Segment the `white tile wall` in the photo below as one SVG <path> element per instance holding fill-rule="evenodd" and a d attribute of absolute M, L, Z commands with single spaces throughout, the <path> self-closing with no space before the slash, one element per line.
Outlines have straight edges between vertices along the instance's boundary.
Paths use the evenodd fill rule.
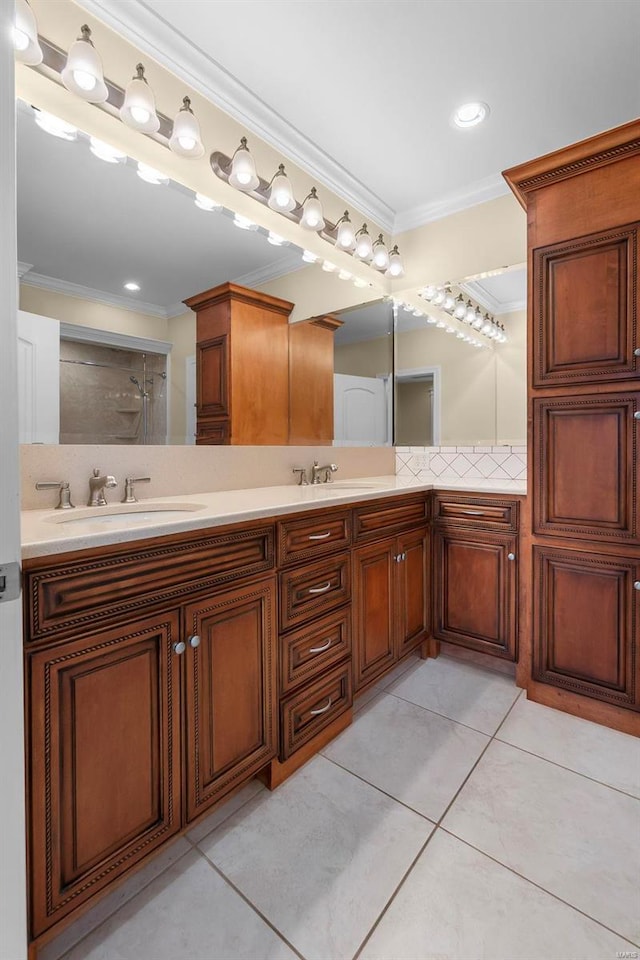
<path fill-rule="evenodd" d="M 396 447 L 396 475 L 407 477 L 415 477 L 424 482 L 464 479 L 527 480 L 527 457 L 526 446 L 490 446 Z"/>

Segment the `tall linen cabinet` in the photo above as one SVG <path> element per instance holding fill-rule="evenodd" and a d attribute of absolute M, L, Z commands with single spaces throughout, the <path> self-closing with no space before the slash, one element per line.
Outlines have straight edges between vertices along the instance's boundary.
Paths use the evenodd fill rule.
<path fill-rule="evenodd" d="M 640 435 L 640 335 L 638 329 L 638 248 L 640 228 L 640 121 L 636 121 L 505 172 L 505 178 L 526 210 L 528 222 L 528 363 L 529 515 L 527 538 L 530 548 L 529 642 L 523 656 L 528 697 L 625 731 L 640 733 L 640 500 L 638 494 L 638 459 Z"/>

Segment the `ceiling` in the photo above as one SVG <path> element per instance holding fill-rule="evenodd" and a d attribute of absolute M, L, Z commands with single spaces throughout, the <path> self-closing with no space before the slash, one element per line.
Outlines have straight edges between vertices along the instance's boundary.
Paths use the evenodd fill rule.
<path fill-rule="evenodd" d="M 507 191 L 500 171 L 635 118 L 640 101 L 640 3 L 630 0 L 310 0 L 293 4 L 290 0 L 215 0 L 78 0 L 85 7 L 119 30 L 182 76 L 328 186 L 396 233 Z M 487 122 L 473 129 L 459 130 L 449 122 L 454 107 L 469 100 L 484 100 L 492 109 Z"/>

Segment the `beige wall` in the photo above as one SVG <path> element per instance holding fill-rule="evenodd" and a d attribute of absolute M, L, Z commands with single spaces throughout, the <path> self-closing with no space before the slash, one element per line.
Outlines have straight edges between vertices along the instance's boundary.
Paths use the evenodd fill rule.
<path fill-rule="evenodd" d="M 432 384 L 425 381 L 398 382 L 396 386 L 396 428 L 395 443 L 399 446 L 412 446 L 416 445 L 431 446 L 433 442 L 432 427 Z"/>
<path fill-rule="evenodd" d="M 527 432 L 527 321 L 526 310 L 514 313 L 500 316 L 499 320 L 503 323 L 509 338 L 507 343 L 498 346 L 495 351 L 496 357 L 497 436 L 497 443 L 526 444 Z"/>
<path fill-rule="evenodd" d="M 390 336 L 362 342 L 335 347 L 334 354 L 334 373 L 368 377 L 375 377 L 390 373 L 393 365 L 393 345 Z"/>

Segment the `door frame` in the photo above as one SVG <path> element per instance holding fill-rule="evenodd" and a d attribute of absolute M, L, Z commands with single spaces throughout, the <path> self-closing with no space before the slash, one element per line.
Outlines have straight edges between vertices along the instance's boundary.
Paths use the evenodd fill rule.
<path fill-rule="evenodd" d="M 442 376 L 441 365 L 414 368 L 398 369 L 395 373 L 395 382 L 413 381 L 428 377 L 432 378 L 433 382 L 432 425 L 432 446 L 439 446 L 441 435 L 441 406 Z M 397 410 L 397 396 L 394 405 Z"/>

